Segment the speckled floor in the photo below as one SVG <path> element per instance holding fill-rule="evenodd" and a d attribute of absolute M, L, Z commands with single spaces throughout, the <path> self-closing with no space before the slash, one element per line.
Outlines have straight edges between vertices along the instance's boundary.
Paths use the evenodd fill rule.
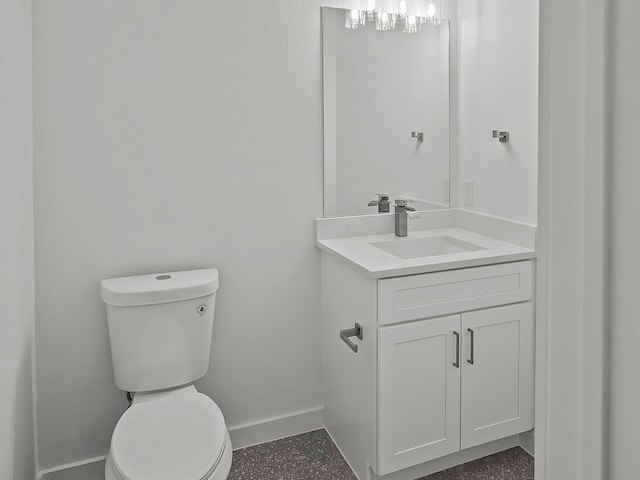
<path fill-rule="evenodd" d="M 534 463 L 533 458 L 520 448 L 517 447 L 486 457 L 437 473 L 424 477 L 418 480 L 534 480 Z"/>
<path fill-rule="evenodd" d="M 357 480 L 354 475 L 324 429 L 312 432 L 240 450 L 234 451 L 232 468 L 228 480 Z M 533 480 L 533 459 L 520 448 L 515 448 L 425 477 L 420 480 Z"/>
<path fill-rule="evenodd" d="M 319 430 L 239 450 L 233 451 L 233 461 L 231 471 L 227 480 L 356 480 L 355 476 L 350 469 L 325 430 Z"/>

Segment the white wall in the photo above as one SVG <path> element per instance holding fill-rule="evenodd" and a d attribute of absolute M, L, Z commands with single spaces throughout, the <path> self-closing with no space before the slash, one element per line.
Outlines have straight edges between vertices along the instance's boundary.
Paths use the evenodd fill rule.
<path fill-rule="evenodd" d="M 220 404 L 229 427 L 321 406 L 321 350 L 320 255 L 314 244 L 314 218 L 322 216 L 322 129 L 320 1 L 228 2 L 161 0 L 88 0 L 36 0 L 34 7 L 34 56 L 38 405 L 40 464 L 44 468 L 106 454 L 112 429 L 127 404 L 113 383 L 104 307 L 99 299 L 98 281 L 107 277 L 212 265 L 220 269 L 221 285 L 217 300 L 211 369 L 197 386 Z"/>
<path fill-rule="evenodd" d="M 638 293 L 638 273 L 640 269 L 640 255 L 637 250 L 640 243 L 640 217 L 638 213 L 637 182 L 640 177 L 640 165 L 638 161 L 638 139 L 640 135 L 640 97 L 637 92 L 640 81 L 640 58 L 637 51 L 640 40 L 640 3 L 617 0 L 610 3 L 612 10 L 612 78 L 611 82 L 612 100 L 612 121 L 611 125 L 612 143 L 612 246 L 611 285 L 612 289 L 611 334 L 610 439 L 610 480 L 623 480 L 637 476 L 640 469 L 640 457 L 637 452 L 640 441 L 640 383 L 638 379 L 638 346 L 640 342 L 640 297 Z"/>
<path fill-rule="evenodd" d="M 35 471 L 32 378 L 33 307 L 33 229 L 31 67 L 31 3 L 27 0 L 0 0 L 0 241 L 0 478 L 8 480 L 28 480 L 34 478 Z"/>
<path fill-rule="evenodd" d="M 606 76 L 608 71 L 607 4 L 597 0 L 541 0 L 540 149 L 540 211 L 539 274 L 544 280 L 539 283 L 538 297 L 546 300 L 539 303 L 538 341 L 546 342 L 546 375 L 539 377 L 536 386 L 538 402 L 545 405 L 543 430 L 536 430 L 536 476 L 543 480 L 578 478 L 582 480 L 617 480 L 606 473 L 606 412 L 608 395 L 606 349 L 609 298 L 608 260 L 610 251 L 608 235 L 610 212 L 608 208 L 609 174 L 607 85 Z M 619 478 L 633 478 L 630 474 Z"/>
<path fill-rule="evenodd" d="M 332 64 L 333 77 L 328 82 L 325 70 L 325 101 L 336 104 L 324 112 L 335 110 L 336 115 L 329 122 L 336 134 L 335 152 L 325 151 L 325 161 L 336 161 L 336 202 L 338 215 L 358 215 L 377 212 L 375 207 L 367 207 L 368 202 L 376 197 L 375 193 L 388 193 L 392 201 L 397 198 L 410 198 L 444 206 L 442 195 L 442 180 L 449 177 L 449 25 L 445 20 L 439 27 L 424 26 L 421 32 L 414 34 L 403 34 L 401 26 L 386 32 L 376 31 L 373 21 L 356 30 L 346 29 L 344 25 L 344 10 L 326 11 L 325 34 L 333 33 L 333 42 L 324 41 L 325 48 L 330 42 L 334 48 L 324 50 L 324 65 Z M 424 132 L 424 143 L 411 138 L 411 131 Z"/>
<path fill-rule="evenodd" d="M 546 457 L 546 471 L 536 470 L 550 479 L 580 478 L 582 389 L 581 344 L 585 284 L 583 278 L 585 249 L 583 236 L 584 228 L 585 135 L 584 131 L 585 97 L 584 74 L 585 70 L 584 45 L 580 32 L 583 26 L 577 18 L 571 22 L 582 0 L 559 2 L 549 0 L 544 7 L 548 13 L 540 35 L 546 48 L 541 48 L 541 96 L 542 100 L 541 137 L 549 143 L 548 151 L 541 147 L 541 160 L 548 173 L 540 175 L 542 204 L 540 226 L 544 239 L 548 240 L 548 285 L 546 291 L 539 291 L 538 295 L 548 295 L 548 312 L 540 312 L 540 317 L 548 316 L 548 335 L 545 340 L 548 350 L 546 385 L 536 384 L 536 390 L 547 387 L 548 391 L 544 400 L 549 406 L 547 425 L 546 451 L 535 449 Z M 553 127 L 564 124 L 561 130 Z"/>
<path fill-rule="evenodd" d="M 101 2 L 97 0 L 36 0 L 34 7 L 34 44 L 37 372 L 40 467 L 47 468 L 105 454 L 113 427 L 127 404 L 113 384 L 104 307 L 99 298 L 98 283 L 102 278 L 172 269 L 217 266 L 221 271 L 211 369 L 197 385 L 220 404 L 231 427 L 321 406 L 320 291 L 320 261 L 314 245 L 313 219 L 322 215 L 322 129 L 320 21 L 320 1 L 226 2 L 155 0 Z M 487 188 L 483 180 L 492 170 L 483 162 L 483 172 L 475 172 L 477 209 L 525 221 L 536 221 L 530 210 L 498 211 L 484 194 L 515 195 L 512 203 L 536 201 L 523 193 L 536 177 L 516 176 L 501 153 L 489 158 L 511 181 Z M 519 174 L 535 167 L 513 152 Z M 514 126 L 498 125 L 482 122 L 483 140 L 491 129 Z M 517 134 L 511 147 L 525 148 Z M 502 153 L 502 146 L 491 140 L 490 147 Z M 521 75 L 534 83 L 535 73 Z M 349 3 L 336 0 L 333 6 L 342 7 Z"/>
<path fill-rule="evenodd" d="M 622 0 L 611 2 L 573 0 L 562 2 L 543 0 L 542 58 L 543 62 L 541 116 L 542 203 L 546 204 L 543 227 L 549 236 L 548 372 L 547 468 L 543 473 L 547 479 L 579 478 L 583 480 L 625 480 L 637 477 L 640 466 L 638 451 L 640 428 L 637 346 L 640 341 L 638 286 L 640 223 L 637 212 L 636 181 L 640 174 L 637 158 L 637 139 L 640 134 L 638 86 L 640 79 L 640 62 L 636 51 L 640 34 L 640 5 Z"/>
<path fill-rule="evenodd" d="M 524 1 L 501 0 L 481 1 L 459 1 L 458 65 L 459 85 L 458 113 L 459 129 L 459 181 L 474 181 L 474 207 L 464 207 L 462 188 L 457 199 L 457 205 L 484 213 L 532 224 L 537 224 L 538 112 L 538 1 Z M 510 131 L 511 142 L 503 145 L 491 136 L 493 129 Z"/>

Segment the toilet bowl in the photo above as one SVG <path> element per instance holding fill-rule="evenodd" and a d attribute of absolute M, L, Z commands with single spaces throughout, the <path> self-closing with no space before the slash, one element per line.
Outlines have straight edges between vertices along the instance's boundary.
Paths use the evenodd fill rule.
<path fill-rule="evenodd" d="M 229 474 L 232 456 L 232 446 L 222 413 L 213 400 L 190 386 L 166 392 L 136 395 L 132 406 L 123 414 L 114 431 L 105 467 L 105 480 L 225 480 Z"/>

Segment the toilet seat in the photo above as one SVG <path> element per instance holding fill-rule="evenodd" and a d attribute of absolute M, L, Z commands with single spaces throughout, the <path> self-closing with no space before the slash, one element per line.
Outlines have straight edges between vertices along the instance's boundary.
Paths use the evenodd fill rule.
<path fill-rule="evenodd" d="M 223 415 L 218 406 L 208 396 L 196 393 L 145 402 L 135 404 L 125 412 L 114 430 L 111 445 L 111 456 L 114 469 L 123 480 L 204 480 L 209 479 L 219 463 L 226 446 L 227 438 L 227 431 Z"/>

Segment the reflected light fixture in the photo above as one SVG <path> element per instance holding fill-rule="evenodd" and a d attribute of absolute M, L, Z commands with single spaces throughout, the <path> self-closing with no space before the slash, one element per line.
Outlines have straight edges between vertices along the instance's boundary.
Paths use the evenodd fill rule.
<path fill-rule="evenodd" d="M 395 28 L 396 20 L 396 14 L 386 13 L 378 13 L 376 20 L 376 29 L 383 31 L 390 30 Z"/>
<path fill-rule="evenodd" d="M 364 11 L 357 9 L 349 9 L 351 10 L 346 10 L 345 15 L 345 27 L 351 29 L 356 29 L 360 27 L 365 25 L 366 18 L 366 14 Z"/>
<path fill-rule="evenodd" d="M 441 22 L 441 0 L 353 0 L 351 8 L 345 11 L 345 28 L 356 29 L 365 25 L 367 21 L 374 22 L 377 30 L 384 31 L 393 29 L 398 25 L 402 25 L 402 31 L 406 33 L 415 33 L 420 31 L 422 25 L 427 24 L 438 26 Z"/>

